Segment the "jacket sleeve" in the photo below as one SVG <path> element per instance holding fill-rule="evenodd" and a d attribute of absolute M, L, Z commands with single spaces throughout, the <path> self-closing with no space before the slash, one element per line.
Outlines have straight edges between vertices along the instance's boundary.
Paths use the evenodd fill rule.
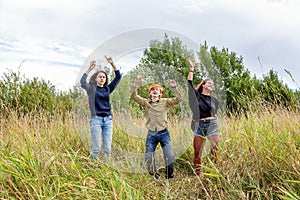
<path fill-rule="evenodd" d="M 80 81 L 81 87 L 87 91 L 89 93 L 92 89 L 92 84 L 91 86 L 88 82 L 87 84 L 87 76 L 89 76 L 85 73 L 84 73 L 81 78 Z"/>
<path fill-rule="evenodd" d="M 131 94 L 131 98 L 140 105 L 144 107 L 146 107 L 148 104 L 148 100 L 142 97 L 137 94 L 137 89 L 135 88 L 133 88 Z"/>
<path fill-rule="evenodd" d="M 119 83 L 122 77 L 122 76 L 119 70 L 116 70 L 115 72 L 115 76 L 113 80 L 112 80 L 108 86 L 110 88 L 110 92 L 114 92 L 113 91 Z"/>
<path fill-rule="evenodd" d="M 193 132 L 194 131 L 197 130 L 199 125 L 200 112 L 198 100 L 198 96 L 199 94 L 195 89 L 191 80 L 188 80 L 188 92 L 189 106 L 192 112 L 191 128 Z"/>
<path fill-rule="evenodd" d="M 200 112 L 199 107 L 198 99 L 197 97 L 198 93 L 195 89 L 191 80 L 188 80 L 188 92 L 189 106 L 193 114 L 193 119 L 197 119 L 198 120 L 200 116 Z"/>
<path fill-rule="evenodd" d="M 173 98 L 168 98 L 166 103 L 166 107 L 170 107 L 181 102 L 182 100 L 182 96 L 180 92 L 177 88 L 177 87 L 174 88 L 175 92 L 175 97 Z"/>

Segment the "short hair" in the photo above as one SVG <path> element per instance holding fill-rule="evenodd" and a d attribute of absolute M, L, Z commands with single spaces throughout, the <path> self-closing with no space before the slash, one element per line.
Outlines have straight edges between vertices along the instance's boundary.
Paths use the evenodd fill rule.
<path fill-rule="evenodd" d="M 148 92 L 149 94 L 149 99 L 151 97 L 150 94 L 151 90 L 154 90 L 158 88 L 159 90 L 160 88 L 160 96 L 161 96 L 163 92 L 163 88 L 158 84 L 152 84 L 149 88 Z"/>

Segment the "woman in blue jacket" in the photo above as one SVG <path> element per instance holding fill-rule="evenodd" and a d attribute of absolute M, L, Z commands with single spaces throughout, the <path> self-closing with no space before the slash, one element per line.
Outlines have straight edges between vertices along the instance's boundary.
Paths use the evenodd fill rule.
<path fill-rule="evenodd" d="M 81 78 L 80 82 L 82 88 L 86 90 L 88 97 L 89 107 L 91 116 L 90 119 L 90 129 L 92 140 L 92 148 L 90 158 L 97 159 L 99 154 L 101 150 L 101 143 L 103 143 L 104 152 L 107 157 L 111 157 L 112 131 L 112 121 L 111 112 L 110 95 L 114 90 L 120 81 L 122 76 L 116 65 L 114 63 L 112 58 L 105 56 L 106 60 L 110 63 L 115 72 L 115 76 L 113 80 L 108 84 L 109 81 L 106 72 L 100 70 L 95 72 L 91 77 L 87 83 L 88 74 L 94 69 L 96 65 L 96 61 L 91 61 L 89 67 L 86 72 Z"/>

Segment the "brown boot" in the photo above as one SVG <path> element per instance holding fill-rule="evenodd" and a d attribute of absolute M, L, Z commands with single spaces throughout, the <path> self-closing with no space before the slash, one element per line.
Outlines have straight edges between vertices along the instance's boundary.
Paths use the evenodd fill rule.
<path fill-rule="evenodd" d="M 194 170 L 197 176 L 198 174 L 198 177 L 201 173 L 202 167 L 201 163 L 202 165 L 201 155 L 202 157 L 202 152 L 205 142 L 206 139 L 202 137 L 198 136 L 195 136 L 194 139 Z"/>
<path fill-rule="evenodd" d="M 202 163 L 202 162 L 201 158 L 197 157 L 195 158 L 194 159 L 194 171 L 198 177 L 201 173 Z"/>

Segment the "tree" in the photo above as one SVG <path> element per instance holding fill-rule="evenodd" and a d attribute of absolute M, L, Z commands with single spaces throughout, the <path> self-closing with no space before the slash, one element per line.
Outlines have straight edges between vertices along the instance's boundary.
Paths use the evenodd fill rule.
<path fill-rule="evenodd" d="M 179 38 L 173 38 L 169 39 L 169 37 L 165 34 L 163 41 L 155 40 L 150 41 L 150 48 L 144 51 L 144 56 L 141 60 L 140 68 L 148 68 L 148 71 L 155 75 L 154 82 L 159 82 L 163 83 L 167 80 L 171 79 L 175 79 L 179 84 L 186 84 L 186 78 L 189 72 L 189 66 L 187 60 L 189 57 L 194 59 L 194 54 L 193 50 L 189 50 L 182 42 Z"/>
<path fill-rule="evenodd" d="M 141 116 L 139 110 L 143 109 L 129 99 L 129 107 L 125 106 L 128 105 L 127 98 L 120 99 L 121 97 L 130 93 L 130 89 L 135 78 L 138 75 L 142 76 L 143 80 L 142 85 L 138 88 L 138 92 L 143 98 L 148 98 L 148 89 L 150 85 L 154 83 L 160 84 L 164 87 L 163 97 L 174 97 L 175 95 L 173 89 L 169 87 L 168 80 L 173 79 L 176 81 L 178 88 L 182 91 L 182 95 L 187 95 L 186 91 L 187 83 L 186 79 L 189 72 L 189 66 L 187 60 L 189 57 L 194 58 L 194 52 L 183 45 L 179 38 L 169 38 L 166 34 L 162 41 L 156 39 L 149 42 L 149 48 L 145 49 L 143 57 L 137 66 L 126 75 L 123 77 L 119 87 L 124 89 L 115 91 L 113 92 L 114 108 L 118 108 L 118 110 L 130 110 L 133 115 Z M 181 112 L 186 112 L 188 109 L 187 97 L 184 102 L 175 106 L 170 109 L 170 114 L 177 114 Z M 120 106 L 116 105 L 114 102 L 120 101 L 125 103 L 119 103 Z M 127 93 L 123 95 L 120 93 Z"/>
<path fill-rule="evenodd" d="M 300 102 L 297 100 L 296 92 L 295 94 L 291 89 L 289 89 L 287 85 L 284 85 L 282 81 L 280 81 L 276 71 L 275 73 L 274 69 L 270 70 L 266 77 L 265 75 L 261 81 L 260 89 L 261 93 L 261 94 L 266 102 L 272 103 L 273 105 L 280 106 L 287 108 L 291 108 L 295 106 L 296 104 Z"/>
<path fill-rule="evenodd" d="M 125 88 L 122 92 L 128 93 L 136 75 L 141 75 L 144 79 L 143 85 L 139 89 L 139 93 L 147 99 L 147 90 L 150 84 L 155 83 L 162 84 L 165 89 L 164 97 L 172 96 L 172 89 L 168 88 L 167 80 L 171 79 L 175 79 L 182 91 L 187 91 L 187 83 L 186 78 L 189 72 L 189 66 L 187 61 L 188 57 L 195 61 L 194 79 L 193 81 L 195 85 L 199 84 L 202 79 L 209 77 L 215 81 L 215 87 L 214 95 L 220 100 L 220 107 L 224 109 L 228 114 L 237 114 L 246 113 L 252 109 L 256 109 L 262 105 L 278 105 L 286 107 L 291 107 L 299 104 L 296 94 L 292 92 L 289 88 L 280 81 L 275 71 L 270 71 L 270 73 L 261 80 L 257 79 L 256 76 L 251 76 L 250 71 L 243 65 L 243 57 L 238 55 L 234 52 L 230 51 L 225 47 L 220 50 L 215 47 L 208 47 L 206 42 L 200 46 L 199 52 L 196 52 L 199 58 L 194 58 L 194 52 L 186 47 L 179 38 L 169 38 L 166 34 L 162 41 L 150 40 L 150 47 L 144 51 L 144 55 L 139 64 L 126 76 L 121 80 L 126 84 Z M 136 105 L 130 103 L 129 108 L 136 111 L 140 109 Z M 187 102 L 183 102 L 181 110 L 189 110 Z M 183 93 L 184 99 L 187 100 L 187 93 Z M 130 81 L 124 81 L 127 77 Z M 116 92 L 115 96 L 119 95 Z M 179 109 L 175 113 L 181 109 Z"/>
<path fill-rule="evenodd" d="M 45 114 L 51 116 L 55 114 L 59 114 L 63 116 L 67 114 L 72 110 L 73 103 L 72 100 L 72 96 L 74 93 L 70 92 L 68 93 L 58 92 L 55 88 L 49 81 L 41 80 L 35 77 L 33 79 L 29 79 L 23 76 L 18 72 L 9 71 L 8 73 L 4 73 L 0 81 L 0 94 L 1 92 L 0 101 L 0 115 L 3 117 L 7 117 L 12 113 L 16 113 L 18 117 L 28 114 L 37 115 L 41 114 Z"/>

